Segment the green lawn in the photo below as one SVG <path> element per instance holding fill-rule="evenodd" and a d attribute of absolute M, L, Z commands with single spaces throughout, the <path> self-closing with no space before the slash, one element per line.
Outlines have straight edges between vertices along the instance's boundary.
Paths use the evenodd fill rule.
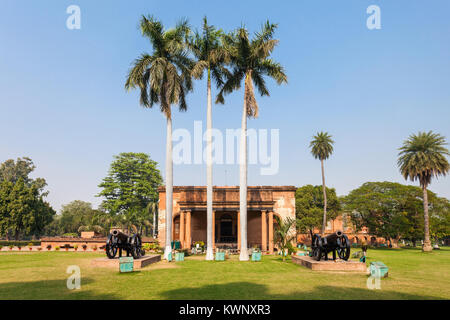
<path fill-rule="evenodd" d="M 389 278 L 381 280 L 381 290 L 368 290 L 366 284 L 367 276 L 362 274 L 349 274 L 325 272 L 313 272 L 290 261 L 283 262 L 276 256 L 264 256 L 261 263 L 243 262 L 237 261 L 237 255 L 224 262 L 203 261 L 203 257 L 187 257 L 185 262 L 171 263 L 163 261 L 131 274 L 120 274 L 114 269 L 90 267 L 90 259 L 104 255 L 99 253 L 62 252 L 22 253 L 0 252 L 0 299 L 450 299 L 450 247 L 430 253 L 423 253 L 418 249 L 388 249 L 368 250 L 368 261 L 380 260 L 390 267 Z M 82 277 L 81 290 L 67 290 L 66 285 L 66 269 L 68 265 L 80 265 Z"/>

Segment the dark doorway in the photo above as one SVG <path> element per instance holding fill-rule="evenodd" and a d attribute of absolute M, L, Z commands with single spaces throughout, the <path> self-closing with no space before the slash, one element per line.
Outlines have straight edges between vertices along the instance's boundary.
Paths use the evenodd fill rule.
<path fill-rule="evenodd" d="M 232 218 L 230 215 L 226 214 L 222 216 L 220 220 L 220 242 L 227 243 L 235 242 L 235 238 L 233 237 L 233 233 L 232 226 L 233 228 Z"/>

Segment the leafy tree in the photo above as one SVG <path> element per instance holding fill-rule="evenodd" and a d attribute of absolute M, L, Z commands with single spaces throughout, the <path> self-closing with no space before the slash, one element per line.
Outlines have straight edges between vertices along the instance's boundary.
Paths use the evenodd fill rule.
<path fill-rule="evenodd" d="M 34 171 L 36 167 L 31 159 L 27 157 L 22 158 L 17 158 L 16 162 L 12 159 L 9 159 L 4 162 L 0 164 L 0 182 L 4 181 L 8 181 L 14 184 L 20 179 L 22 179 L 26 186 L 30 186 L 35 184 L 38 188 L 41 193 L 47 184 L 44 178 L 39 178 L 33 179 L 28 176 Z M 47 192 L 45 195 L 49 194 Z"/>
<path fill-rule="evenodd" d="M 142 226 L 150 226 L 151 217 L 156 211 L 149 210 L 153 203 L 157 203 L 159 197 L 158 192 L 158 187 L 162 185 L 162 178 L 159 171 L 157 162 L 153 161 L 147 154 L 141 153 L 120 153 L 112 163 L 107 177 L 105 177 L 99 187 L 104 189 L 98 195 L 105 198 L 101 206 L 104 210 L 112 216 L 122 216 L 118 219 L 114 219 L 108 220 L 104 215 L 100 214 L 98 222 L 102 221 L 110 224 L 117 223 L 129 227 L 132 225 L 138 226 L 142 231 Z"/>
<path fill-rule="evenodd" d="M 61 234 L 68 233 L 78 233 L 81 226 L 86 226 L 90 225 L 96 211 L 92 208 L 92 203 L 76 200 L 62 206 L 61 215 L 60 213 L 59 221 L 62 230 Z M 87 229 L 82 231 L 88 231 Z"/>
<path fill-rule="evenodd" d="M 437 244 L 438 239 L 442 239 L 450 236 L 450 201 L 445 198 L 436 197 L 433 202 L 433 198 L 432 201 L 430 211 L 430 235 L 435 238 Z"/>
<path fill-rule="evenodd" d="M 285 252 L 289 247 L 296 236 L 295 229 L 296 220 L 288 217 L 283 220 L 276 216 L 275 216 L 277 223 L 277 227 L 274 233 L 274 240 L 277 245 L 281 251 L 282 255 L 282 260 L 285 261 L 286 256 Z"/>
<path fill-rule="evenodd" d="M 35 184 L 28 186 L 21 177 L 15 183 L 8 181 L 2 181 L 0 184 L 0 234 L 4 234 L 8 237 L 10 230 L 17 241 L 21 236 L 25 234 L 37 236 L 42 233 L 46 225 L 51 222 L 55 212 L 48 203 L 43 200 L 44 196 L 40 194 L 40 188 Z"/>
<path fill-rule="evenodd" d="M 324 160 L 328 159 L 331 155 L 333 151 L 333 145 L 334 141 L 330 138 L 333 137 L 326 132 L 318 132 L 313 138 L 313 139 L 310 143 L 311 152 L 315 159 L 319 159 L 321 162 L 322 182 L 323 198 L 323 212 L 322 235 L 326 232 L 325 231 L 327 220 L 327 198 L 325 181 L 324 166 Z"/>
<path fill-rule="evenodd" d="M 352 220 L 358 230 L 364 227 L 368 228 L 370 233 L 393 241 L 393 246 L 396 247 L 400 238 L 406 238 L 415 239 L 421 234 L 417 232 L 420 222 L 417 215 L 418 209 L 423 203 L 423 195 L 420 188 L 400 184 L 391 182 L 367 182 L 360 187 L 352 191 L 345 197 L 343 201 L 345 209 L 351 212 Z M 428 197 L 434 202 L 436 195 L 428 190 Z"/>
<path fill-rule="evenodd" d="M 270 58 L 270 57 L 279 40 L 273 39 L 274 34 L 277 24 L 272 24 L 267 21 L 263 26 L 261 31 L 256 33 L 252 39 L 249 38 L 249 34 L 246 28 L 242 27 L 230 34 L 223 37 L 224 45 L 230 57 L 231 70 L 216 99 L 216 103 L 224 103 L 224 94 L 228 94 L 236 90 L 240 89 L 242 81 L 244 82 L 244 99 L 241 124 L 240 151 L 240 227 L 241 238 L 240 260 L 248 260 L 247 247 L 247 146 L 247 117 L 257 117 L 259 110 L 257 102 L 255 98 L 254 85 L 256 86 L 261 96 L 269 96 L 269 92 L 265 80 L 266 76 L 275 79 L 278 84 L 287 83 L 287 77 L 282 66 Z"/>
<path fill-rule="evenodd" d="M 0 164 L 0 234 L 4 235 L 8 238 L 10 233 L 14 234 L 16 239 L 26 234 L 28 235 L 37 236 L 41 234 L 46 224 L 50 223 L 55 212 L 44 199 L 48 195 L 48 191 L 44 191 L 46 184 L 45 180 L 42 178 L 31 179 L 30 175 L 36 167 L 31 159 L 27 157 L 23 157 L 16 160 L 10 159 Z"/>
<path fill-rule="evenodd" d="M 295 194 L 296 206 L 297 230 L 303 233 L 309 232 L 312 239 L 314 229 L 321 228 L 323 222 L 323 218 L 322 214 L 324 205 L 322 187 L 318 186 L 307 185 L 297 189 Z M 336 218 L 341 208 L 340 206 L 340 202 L 337 196 L 334 188 L 326 188 L 326 192 L 328 200 L 328 212 L 327 219 L 331 220 Z"/>
<path fill-rule="evenodd" d="M 432 250 L 430 238 L 429 221 L 429 207 L 427 195 L 427 187 L 431 182 L 432 178 L 447 174 L 450 169 L 450 166 L 446 156 L 450 155 L 449 150 L 444 146 L 447 144 L 444 137 L 431 131 L 427 132 L 419 132 L 417 135 L 413 134 L 403 143 L 399 153 L 398 164 L 400 171 L 404 178 L 413 181 L 418 180 L 423 190 L 424 222 L 424 240 L 423 251 L 427 252 Z"/>
<path fill-rule="evenodd" d="M 172 104 L 178 104 L 180 111 L 187 111 L 186 95 L 192 88 L 192 79 L 191 74 L 193 63 L 189 57 L 186 48 L 186 41 L 190 32 L 187 21 L 181 20 L 174 29 L 164 30 L 162 23 L 151 16 L 141 18 L 140 26 L 142 35 L 149 39 L 153 49 L 152 55 L 145 53 L 135 60 L 127 78 L 125 86 L 127 90 L 138 88 L 140 92 L 140 103 L 143 107 L 152 108 L 154 104 L 159 104 L 161 112 L 165 115 L 167 123 L 166 148 L 166 229 L 166 246 L 164 255 L 166 259 L 171 251 L 173 198 L 173 171 L 172 148 Z"/>
<path fill-rule="evenodd" d="M 202 79 L 205 72 L 207 73 L 207 129 L 206 133 L 207 147 L 206 151 L 207 153 L 207 243 L 206 260 L 214 260 L 212 242 L 213 224 L 212 226 L 213 214 L 212 208 L 213 190 L 212 167 L 212 109 L 211 86 L 211 80 L 213 79 L 218 87 L 222 86 L 225 75 L 227 71 L 224 66 L 227 57 L 227 53 L 222 46 L 221 40 L 223 32 L 208 24 L 206 16 L 204 18 L 201 32 L 197 31 L 189 42 L 189 47 L 195 57 L 195 64 L 192 70 L 193 76 L 198 79 Z"/>

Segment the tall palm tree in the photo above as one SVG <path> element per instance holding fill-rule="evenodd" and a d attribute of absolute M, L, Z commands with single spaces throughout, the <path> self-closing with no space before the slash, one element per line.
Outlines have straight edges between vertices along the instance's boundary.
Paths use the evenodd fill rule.
<path fill-rule="evenodd" d="M 282 66 L 278 63 L 272 60 L 270 56 L 279 41 L 273 38 L 277 24 L 272 24 L 267 21 L 262 27 L 262 31 L 255 33 L 253 39 L 249 39 L 249 33 L 245 27 L 241 27 L 234 32 L 224 37 L 224 45 L 230 56 L 230 61 L 232 69 L 220 91 L 216 99 L 216 103 L 224 103 L 224 94 L 228 94 L 240 88 L 242 80 L 244 80 L 244 99 L 241 124 L 240 149 L 240 230 L 241 237 L 240 260 L 248 260 L 247 245 L 247 117 L 257 118 L 258 114 L 258 105 L 255 98 L 254 84 L 262 97 L 269 94 L 264 77 L 267 76 L 275 79 L 278 84 L 287 83 L 287 77 Z"/>
<path fill-rule="evenodd" d="M 194 55 L 196 60 L 192 72 L 193 76 L 197 79 L 202 79 L 205 72 L 207 73 L 207 129 L 206 133 L 207 147 L 206 151 L 207 155 L 207 243 L 206 260 L 214 260 L 212 241 L 212 236 L 214 227 L 212 223 L 213 219 L 213 189 L 212 166 L 212 109 L 211 86 L 211 79 L 213 79 L 218 87 L 222 86 L 225 72 L 227 71 L 224 67 L 224 63 L 226 59 L 227 55 L 221 43 L 221 39 L 223 34 L 222 30 L 218 30 L 213 26 L 208 25 L 206 16 L 203 20 L 202 32 L 196 32 L 189 42 L 189 47 Z"/>
<path fill-rule="evenodd" d="M 324 201 L 323 216 L 322 231 L 321 229 L 322 236 L 325 232 L 326 225 L 327 221 L 327 198 L 325 181 L 324 166 L 324 160 L 328 159 L 331 155 L 333 151 L 333 145 L 334 141 L 330 138 L 333 137 L 326 132 L 320 132 L 315 135 L 310 143 L 311 152 L 315 159 L 319 159 L 321 161 L 322 181 L 322 185 Z"/>
<path fill-rule="evenodd" d="M 165 30 L 161 22 L 150 16 L 143 16 L 140 22 L 140 28 L 143 36 L 149 39 L 153 49 L 153 54 L 144 53 L 134 62 L 129 72 L 125 86 L 127 90 L 136 88 L 140 89 L 140 103 L 143 107 L 150 108 L 155 104 L 159 104 L 161 112 L 165 115 L 167 124 L 166 145 L 166 221 L 165 249 L 164 258 L 167 258 L 171 251 L 172 229 L 173 191 L 172 132 L 172 115 L 171 104 L 178 104 L 180 112 L 187 110 L 185 95 L 192 90 L 191 70 L 194 62 L 189 58 L 186 48 L 186 42 L 190 29 L 186 20 L 181 20 L 174 29 Z"/>
<path fill-rule="evenodd" d="M 441 175 L 445 176 L 448 172 L 450 168 L 446 156 L 449 156 L 449 150 L 444 146 L 447 144 L 444 137 L 439 134 L 430 132 L 420 132 L 416 135 L 412 134 L 408 139 L 404 141 L 399 153 L 398 164 L 400 171 L 404 178 L 413 181 L 418 180 L 423 190 L 424 222 L 424 238 L 423 251 L 431 251 L 432 247 L 430 241 L 427 188 L 433 177 L 437 177 Z"/>

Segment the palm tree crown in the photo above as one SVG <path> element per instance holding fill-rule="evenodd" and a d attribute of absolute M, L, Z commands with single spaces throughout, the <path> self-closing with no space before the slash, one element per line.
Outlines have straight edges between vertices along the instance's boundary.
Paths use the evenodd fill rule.
<path fill-rule="evenodd" d="M 422 186 L 426 186 L 430 184 L 432 178 L 447 174 L 450 168 L 449 163 L 445 157 L 449 155 L 449 151 L 445 146 L 446 144 L 445 137 L 430 131 L 428 132 L 419 132 L 417 135 L 413 134 L 404 142 L 402 147 L 399 150 L 398 166 L 400 167 L 400 171 L 404 178 L 413 181 L 418 180 Z"/>
<path fill-rule="evenodd" d="M 216 103 L 224 103 L 224 94 L 228 94 L 235 90 L 240 88 L 242 79 L 244 79 L 245 87 L 244 98 L 248 117 L 258 117 L 258 105 L 255 98 L 253 83 L 256 86 L 261 96 L 269 95 L 264 76 L 268 76 L 276 80 L 278 84 L 287 83 L 287 77 L 282 66 L 278 63 L 269 58 L 269 57 L 279 41 L 273 38 L 274 32 L 278 25 L 272 24 L 267 21 L 263 26 L 260 32 L 255 33 L 254 39 L 250 40 L 248 32 L 244 26 L 230 34 L 224 36 L 224 45 L 230 55 L 232 70 L 218 95 L 216 99 Z"/>
<path fill-rule="evenodd" d="M 147 17 L 143 16 L 140 22 L 140 28 L 143 36 L 147 37 L 150 41 L 153 48 L 153 54 L 143 53 L 139 58 L 135 60 L 132 67 L 129 72 L 125 86 L 127 90 L 138 88 L 140 89 L 140 104 L 145 107 L 151 108 L 155 103 L 160 105 L 161 111 L 169 118 L 171 118 L 171 104 L 178 104 L 180 111 L 185 111 L 187 108 L 185 97 L 186 93 L 192 90 L 192 85 L 191 70 L 193 63 L 189 57 L 186 48 L 185 42 L 190 32 L 190 29 L 186 20 L 181 20 L 174 29 L 164 30 L 162 23 L 151 16 Z"/>
<path fill-rule="evenodd" d="M 325 160 L 329 158 L 333 151 L 333 145 L 334 141 L 330 138 L 333 137 L 326 132 L 319 132 L 312 138 L 314 139 L 310 142 L 311 152 L 316 159 Z"/>
<path fill-rule="evenodd" d="M 227 52 L 223 47 L 221 41 L 224 34 L 221 29 L 217 29 L 213 26 L 209 25 L 206 17 L 204 17 L 203 21 L 202 32 L 196 31 L 192 37 L 190 37 L 188 44 L 189 48 L 195 57 L 196 61 L 192 69 L 192 75 L 197 79 L 202 79 L 205 70 L 208 71 L 208 80 L 210 75 L 215 80 L 217 87 L 223 86 L 224 78 L 228 70 L 224 66 L 225 61 L 228 61 L 228 56 Z"/>

